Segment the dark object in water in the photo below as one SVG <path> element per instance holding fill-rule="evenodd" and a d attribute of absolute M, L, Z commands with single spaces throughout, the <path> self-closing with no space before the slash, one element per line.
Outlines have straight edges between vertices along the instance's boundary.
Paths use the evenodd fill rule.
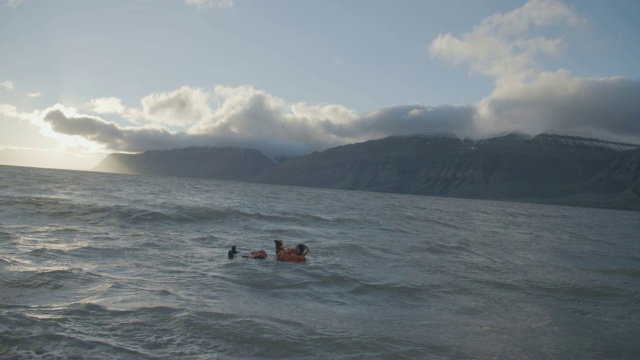
<path fill-rule="evenodd" d="M 228 254 L 228 258 L 231 259 L 233 259 L 235 254 L 237 254 L 238 253 L 236 249 L 236 246 L 232 246 L 231 250 L 229 250 Z"/>
<path fill-rule="evenodd" d="M 266 259 L 268 255 L 267 255 L 266 251 L 262 250 L 257 250 L 259 251 L 253 251 L 249 254 L 251 255 L 244 255 L 242 256 L 246 258 L 261 259 Z"/>

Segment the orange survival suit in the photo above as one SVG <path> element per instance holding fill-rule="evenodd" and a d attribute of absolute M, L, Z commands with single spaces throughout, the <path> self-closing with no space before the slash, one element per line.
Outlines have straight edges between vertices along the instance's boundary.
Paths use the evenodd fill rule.
<path fill-rule="evenodd" d="M 300 244 L 293 248 L 284 248 L 282 240 L 275 240 L 276 256 L 277 260 L 284 261 L 297 262 L 306 261 L 306 255 L 309 251 L 309 248 L 304 244 Z"/>

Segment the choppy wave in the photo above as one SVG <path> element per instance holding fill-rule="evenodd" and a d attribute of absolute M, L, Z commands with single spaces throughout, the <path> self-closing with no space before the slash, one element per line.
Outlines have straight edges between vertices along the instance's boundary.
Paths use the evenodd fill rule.
<path fill-rule="evenodd" d="M 155 208 L 139 205 L 106 204 L 81 202 L 71 199 L 62 199 L 55 197 L 6 197 L 0 197 L 0 206 L 7 207 L 33 215 L 45 215 L 50 218 L 57 219 L 78 221 L 83 223 L 96 224 L 106 222 L 121 222 L 131 224 L 163 222 L 179 223 L 188 222 L 219 221 L 263 221 L 273 223 L 287 223 L 294 222 L 307 223 L 346 224 L 362 222 L 360 219 L 341 217 L 334 217 L 305 214 L 298 214 L 286 211 L 277 212 L 261 211 L 248 211 L 230 207 L 220 207 L 200 205 L 165 204 L 160 208 Z"/>
<path fill-rule="evenodd" d="M 336 359 L 607 358 L 632 359 L 640 357 L 638 313 L 640 306 L 640 244 L 636 241 L 640 228 L 636 213 L 520 204 L 281 187 L 202 180 L 69 172 L 52 170 L 0 167 L 0 342 L 0 359 L 240 359 L 267 358 Z M 286 247 L 304 242 L 312 249 L 305 263 L 282 263 L 275 261 L 273 239 L 284 240 Z M 260 248 L 269 252 L 266 260 L 226 257 L 231 244 L 243 254 Z"/>

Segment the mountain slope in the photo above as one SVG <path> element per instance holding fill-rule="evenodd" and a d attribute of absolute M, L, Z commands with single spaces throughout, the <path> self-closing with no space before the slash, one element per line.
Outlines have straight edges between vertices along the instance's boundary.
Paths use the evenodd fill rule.
<path fill-rule="evenodd" d="M 632 155 L 634 146 L 559 135 L 540 135 L 535 137 L 513 134 L 476 141 L 438 136 L 393 137 L 334 148 L 323 152 L 295 158 L 265 172 L 257 179 L 262 182 L 292 185 L 393 192 L 413 194 L 573 204 L 585 206 L 598 206 L 640 209 L 637 193 L 627 189 L 638 182 L 638 158 Z"/>
<path fill-rule="evenodd" d="M 533 137 L 527 135 L 510 134 L 502 136 L 477 140 L 465 140 L 450 136 L 419 136 L 393 137 L 342 146 L 290 159 L 278 165 L 256 150 L 225 148 L 195 148 L 167 151 L 151 151 L 136 155 L 112 154 L 104 160 L 96 170 L 162 175 L 203 177 L 288 185 L 442 196 L 536 202 L 640 210 L 640 150 L 637 146 L 576 137 L 543 134 Z"/>
<path fill-rule="evenodd" d="M 191 148 L 162 151 L 149 151 L 139 154 L 110 154 L 96 166 L 95 171 L 128 173 L 135 174 L 193 177 L 235 180 L 250 180 L 268 168 L 273 167 L 277 164 L 257 150 L 232 148 Z"/>

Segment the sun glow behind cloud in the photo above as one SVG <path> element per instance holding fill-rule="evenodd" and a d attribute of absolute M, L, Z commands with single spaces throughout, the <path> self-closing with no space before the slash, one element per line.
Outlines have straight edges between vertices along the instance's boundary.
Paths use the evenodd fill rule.
<path fill-rule="evenodd" d="M 101 146 L 82 137 L 66 135 L 56 131 L 42 119 L 44 114 L 64 107 L 59 104 L 41 111 L 37 110 L 29 113 L 20 112 L 15 106 L 0 103 L 0 119 L 8 119 L 37 129 L 43 140 L 35 140 L 42 143 L 45 139 L 56 146 L 45 145 L 42 147 L 6 146 L 0 149 L 0 163 L 8 165 L 21 165 L 50 168 L 61 168 L 82 170 L 91 168 L 103 157 L 108 153 Z M 75 114 L 75 108 L 64 109 L 71 114 Z"/>

